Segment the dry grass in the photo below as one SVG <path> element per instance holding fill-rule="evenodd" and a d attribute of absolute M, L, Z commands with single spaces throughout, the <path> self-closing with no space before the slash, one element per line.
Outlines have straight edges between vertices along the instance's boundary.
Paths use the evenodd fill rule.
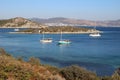
<path fill-rule="evenodd" d="M 52 72 L 49 71 L 46 67 L 42 66 L 39 64 L 37 63 L 39 62 L 38 59 L 31 58 L 29 62 L 27 62 L 21 61 L 16 59 L 11 56 L 9 56 L 5 54 L 0 54 L 0 80 L 64 80 L 64 78 L 63 78 L 58 74 L 54 74 L 53 76 Z"/>

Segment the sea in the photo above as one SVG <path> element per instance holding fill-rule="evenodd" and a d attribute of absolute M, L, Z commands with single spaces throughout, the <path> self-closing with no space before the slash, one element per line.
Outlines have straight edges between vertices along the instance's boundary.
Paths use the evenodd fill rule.
<path fill-rule="evenodd" d="M 12 28 L 1 28 L 0 31 L 0 48 L 4 48 L 6 51 L 8 53 L 17 58 L 20 57 L 21 57 L 26 61 L 27 61 L 32 57 L 39 58 L 41 64 L 45 64 L 54 66 L 62 68 L 68 66 L 73 65 L 77 65 L 85 68 L 86 69 L 96 73 L 99 76 L 109 76 L 113 74 L 116 69 L 120 67 L 120 27 L 97 27 L 98 30 L 102 31 L 101 36 L 101 37 L 94 38 L 89 36 L 89 34 L 64 34 L 62 35 L 63 39 L 69 39 L 71 42 L 71 44 L 63 45 L 59 45 L 58 42 L 60 39 L 60 34 L 44 34 L 45 38 L 52 38 L 54 42 L 50 43 L 41 43 L 40 40 L 41 40 L 43 35 L 41 34 L 20 34 L 16 33 L 12 34 L 8 32 L 14 32 L 14 29 Z"/>

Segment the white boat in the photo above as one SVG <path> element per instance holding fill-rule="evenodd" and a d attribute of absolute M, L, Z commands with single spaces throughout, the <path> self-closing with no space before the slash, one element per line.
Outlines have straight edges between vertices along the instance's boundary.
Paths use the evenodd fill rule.
<path fill-rule="evenodd" d="M 90 34 L 89 35 L 89 36 L 94 37 L 100 37 L 101 36 L 99 32 L 96 32 L 96 23 L 95 21 L 95 25 L 94 30 L 95 32 Z"/>
<path fill-rule="evenodd" d="M 52 38 L 44 38 L 44 31 L 43 33 L 43 37 L 40 41 L 40 42 L 45 43 L 51 43 L 52 42 Z"/>
<path fill-rule="evenodd" d="M 98 33 L 92 33 L 88 36 L 95 37 L 99 37 L 102 36 Z"/>
<path fill-rule="evenodd" d="M 19 29 L 17 28 L 15 29 L 13 30 L 15 31 L 19 31 Z"/>
<path fill-rule="evenodd" d="M 59 41 L 58 40 L 58 44 L 70 44 L 71 42 L 71 41 L 66 39 L 62 39 L 62 31 L 61 33 L 61 37 Z"/>
<path fill-rule="evenodd" d="M 45 43 L 51 43 L 52 41 L 52 39 L 50 38 L 46 38 L 48 39 L 44 39 L 40 40 L 40 42 Z"/>

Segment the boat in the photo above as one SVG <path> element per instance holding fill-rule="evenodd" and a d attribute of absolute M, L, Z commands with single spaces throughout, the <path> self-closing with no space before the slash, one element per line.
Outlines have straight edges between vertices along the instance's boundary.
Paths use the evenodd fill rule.
<path fill-rule="evenodd" d="M 14 31 L 19 31 L 19 29 L 17 28 L 15 28 Z"/>
<path fill-rule="evenodd" d="M 88 36 L 95 37 L 99 37 L 102 36 L 98 33 L 92 33 Z"/>
<path fill-rule="evenodd" d="M 45 43 L 51 43 L 52 42 L 52 38 L 44 38 L 44 31 L 43 33 L 43 37 L 40 41 L 40 42 Z"/>
<path fill-rule="evenodd" d="M 62 44 L 69 44 L 72 43 L 68 40 L 61 40 L 57 43 Z"/>
<path fill-rule="evenodd" d="M 72 42 L 70 40 L 66 39 L 62 39 L 62 31 L 61 33 L 61 37 L 59 41 L 58 40 L 58 44 L 70 44 Z"/>
<path fill-rule="evenodd" d="M 99 32 L 96 31 L 96 21 L 95 24 L 94 31 L 96 32 L 89 34 L 89 36 L 94 37 L 100 37 L 101 36 Z"/>
<path fill-rule="evenodd" d="M 44 39 L 40 40 L 40 42 L 45 43 L 51 43 L 52 41 L 52 39 L 50 38 L 46 38 L 48 39 Z"/>

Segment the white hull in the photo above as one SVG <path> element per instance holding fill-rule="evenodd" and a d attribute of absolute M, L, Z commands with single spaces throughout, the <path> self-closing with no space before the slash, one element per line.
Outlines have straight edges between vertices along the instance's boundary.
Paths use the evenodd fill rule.
<path fill-rule="evenodd" d="M 16 28 L 15 30 L 14 28 L 14 31 L 18 31 L 20 30 Z"/>
<path fill-rule="evenodd" d="M 50 39 L 43 39 L 41 40 L 40 41 L 40 42 L 45 43 L 51 43 L 53 41 Z"/>
<path fill-rule="evenodd" d="M 93 33 L 88 36 L 94 37 L 98 37 L 102 36 L 98 33 Z"/>

